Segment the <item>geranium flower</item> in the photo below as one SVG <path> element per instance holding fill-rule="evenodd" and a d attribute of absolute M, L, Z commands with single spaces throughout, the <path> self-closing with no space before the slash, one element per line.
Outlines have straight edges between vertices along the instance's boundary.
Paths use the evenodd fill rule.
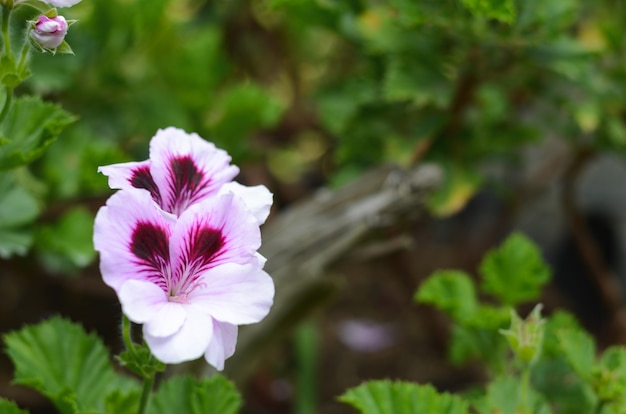
<path fill-rule="evenodd" d="M 36 41 L 42 48 L 51 50 L 56 48 L 61 45 L 67 33 L 69 25 L 65 18 L 62 16 L 58 16 L 50 18 L 44 15 L 40 15 L 37 20 L 32 22 L 33 27 L 29 33 L 30 37 Z"/>
<path fill-rule="evenodd" d="M 272 194 L 263 186 L 248 187 L 231 181 L 239 172 L 239 168 L 230 164 L 231 159 L 226 152 L 217 148 L 194 133 L 188 134 L 182 130 L 171 127 L 157 132 L 150 142 L 150 155 L 147 161 L 123 163 L 100 167 L 98 171 L 109 177 L 109 187 L 117 189 L 141 188 L 149 191 L 153 199 L 165 212 L 178 216 L 192 205 L 219 194 L 231 193 L 240 198 L 257 219 L 258 224 L 262 224 L 268 216 L 272 202 Z"/>
<path fill-rule="evenodd" d="M 204 354 L 207 361 L 219 369 L 223 368 L 224 360 L 233 354 L 237 336 L 237 325 L 258 322 L 268 313 L 273 300 L 274 289 L 272 279 L 262 270 L 263 260 L 256 253 L 261 241 L 258 221 L 240 199 L 232 194 L 219 194 L 188 206 L 178 217 L 164 213 L 154 202 L 154 193 L 140 189 L 128 189 L 114 193 L 96 216 L 94 232 L 94 246 L 100 253 L 100 268 L 104 281 L 116 291 L 124 312 L 132 322 L 143 324 L 144 337 L 153 354 L 164 363 L 177 363 L 198 358 Z"/>

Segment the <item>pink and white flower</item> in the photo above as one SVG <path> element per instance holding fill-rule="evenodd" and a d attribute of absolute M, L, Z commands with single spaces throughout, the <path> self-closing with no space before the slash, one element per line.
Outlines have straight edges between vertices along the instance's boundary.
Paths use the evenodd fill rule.
<path fill-rule="evenodd" d="M 55 7 L 70 7 L 82 1 L 83 0 L 41 0 L 45 3 L 51 5 Z"/>
<path fill-rule="evenodd" d="M 272 194 L 263 186 L 247 187 L 232 181 L 239 172 L 238 168 L 230 164 L 231 159 L 226 152 L 217 148 L 194 133 L 189 134 L 179 129 L 171 127 L 157 132 L 150 142 L 150 155 L 148 160 L 141 162 L 131 162 L 100 167 L 98 171 L 109 177 L 110 188 L 121 189 L 141 188 L 149 191 L 153 199 L 164 212 L 179 216 L 190 206 L 217 195 L 231 193 L 242 200 L 261 225 L 267 219 L 272 202 Z"/>
<path fill-rule="evenodd" d="M 67 33 L 69 27 L 68 23 L 64 17 L 59 15 L 51 18 L 41 14 L 36 21 L 32 22 L 33 27 L 28 34 L 43 48 L 52 50 L 61 45 Z"/>
<path fill-rule="evenodd" d="M 100 268 L 104 281 L 116 291 L 124 312 L 132 322 L 143 324 L 144 337 L 153 354 L 164 363 L 177 363 L 198 358 L 204 354 L 206 360 L 219 369 L 223 368 L 224 360 L 233 354 L 237 338 L 237 325 L 255 323 L 265 317 L 272 305 L 274 290 L 272 279 L 262 269 L 263 261 L 256 252 L 261 242 L 258 220 L 239 196 L 215 190 L 213 197 L 194 198 L 205 190 L 177 181 L 180 177 L 169 177 L 155 174 L 155 183 L 161 180 L 174 185 L 171 192 L 160 192 L 161 188 L 132 187 L 114 194 L 96 216 L 94 232 L 94 246 L 100 253 Z M 183 177 L 195 183 L 211 183 L 211 177 L 220 176 L 216 171 L 211 175 L 202 175 L 189 158 L 177 164 L 185 166 Z M 177 214 L 166 214 L 154 203 L 158 198 L 164 206 L 178 206 L 177 201 L 187 202 L 182 210 L 173 209 Z M 181 159 L 176 156 L 169 158 L 169 166 Z M 150 169 L 151 174 L 142 176 L 146 183 L 154 170 Z M 136 171 L 146 171 L 139 167 Z"/>

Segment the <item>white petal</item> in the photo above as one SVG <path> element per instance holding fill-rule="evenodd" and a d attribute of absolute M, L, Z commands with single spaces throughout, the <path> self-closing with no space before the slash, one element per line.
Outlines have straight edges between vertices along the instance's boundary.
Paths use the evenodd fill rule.
<path fill-rule="evenodd" d="M 198 312 L 192 312 L 186 307 L 187 312 L 185 320 L 183 324 L 179 330 L 171 336 L 163 337 L 156 337 L 149 334 L 144 324 L 144 338 L 154 356 L 161 361 L 165 363 L 179 363 L 199 358 L 208 348 L 213 336 L 213 325 L 211 317 L 205 314 Z"/>
<path fill-rule="evenodd" d="M 235 166 L 230 165 L 231 158 L 225 151 L 218 149 L 211 143 L 204 140 L 195 133 L 189 134 L 180 129 L 171 127 L 160 131 L 152 138 L 150 145 L 151 172 L 163 197 L 163 206 L 165 210 L 179 215 L 189 206 L 191 202 L 195 203 L 215 195 L 222 185 L 230 181 L 239 173 L 239 169 Z M 175 161 L 185 157 L 192 163 L 184 170 L 185 174 L 176 174 L 172 166 Z"/>
<path fill-rule="evenodd" d="M 144 323 L 154 318 L 155 314 L 159 313 L 164 306 L 168 303 L 166 293 L 158 286 L 149 282 L 137 280 L 129 280 L 122 285 L 119 291 L 119 297 L 124 314 L 132 321 L 136 323 Z"/>
<path fill-rule="evenodd" d="M 246 209 L 242 202 L 230 194 L 208 199 L 192 206 L 180 216 L 174 228 L 170 239 L 173 265 L 176 269 L 192 261 L 208 260 L 202 268 L 214 267 L 224 263 L 237 263 L 244 264 L 255 260 L 256 250 L 260 247 L 261 241 L 260 229 L 254 218 Z M 209 251 L 213 246 L 206 243 L 200 243 L 199 235 L 208 231 L 213 231 L 221 235 L 219 252 Z"/>
<path fill-rule="evenodd" d="M 128 317 L 132 321 L 136 323 L 144 323 L 144 329 L 150 336 L 161 337 L 172 335 L 180 329 L 186 317 L 186 313 L 182 304 L 169 302 L 166 293 L 159 287 L 149 282 L 131 280 L 122 285 L 119 296 L 123 311 Z"/>
<path fill-rule="evenodd" d="M 132 188 L 131 181 L 133 174 L 133 172 L 142 167 L 149 167 L 150 163 L 149 161 L 145 161 L 141 162 L 135 162 L 121 163 L 104 166 L 100 166 L 97 171 L 108 177 L 109 187 L 113 189 L 121 189 Z"/>
<path fill-rule="evenodd" d="M 226 264 L 209 270 L 204 274 L 201 280 L 202 284 L 190 294 L 190 306 L 208 314 L 219 321 L 238 325 L 258 322 L 267 315 L 273 302 L 274 290 L 273 281 L 269 275 L 251 263 L 246 265 Z"/>
<path fill-rule="evenodd" d="M 220 194 L 231 192 L 241 199 L 257 220 L 258 224 L 260 225 L 264 223 L 269 215 L 272 203 L 273 203 L 273 195 L 264 185 L 250 186 L 245 186 L 235 182 L 230 182 L 223 185 L 220 189 Z"/>
<path fill-rule="evenodd" d="M 149 280 L 146 271 L 146 266 L 139 264 L 138 257 L 132 250 L 133 235 L 139 225 L 150 225 L 162 232 L 165 236 L 169 237 L 170 229 L 170 224 L 162 214 L 147 191 L 134 189 L 119 191 L 108 199 L 106 206 L 100 208 L 95 219 L 93 242 L 96 250 L 100 252 L 100 269 L 105 283 L 118 291 L 124 282 L 131 280 Z"/>
<path fill-rule="evenodd" d="M 235 325 L 219 322 L 214 320 L 213 329 L 213 338 L 209 346 L 204 355 L 206 361 L 220 371 L 223 370 L 225 360 L 234 354 L 238 335 L 238 327 Z"/>

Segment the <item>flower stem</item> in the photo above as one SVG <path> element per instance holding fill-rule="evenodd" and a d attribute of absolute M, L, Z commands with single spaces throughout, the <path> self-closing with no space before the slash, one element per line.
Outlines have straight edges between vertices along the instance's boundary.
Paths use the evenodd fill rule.
<path fill-rule="evenodd" d="M 12 103 L 13 93 L 13 88 L 8 86 L 4 89 L 6 90 L 6 95 L 5 99 L 4 104 L 0 113 L 0 123 L 4 120 L 7 114 Z"/>
<path fill-rule="evenodd" d="M 526 364 L 522 374 L 521 383 L 521 413 L 526 414 L 531 412 L 528 399 L 529 397 L 528 393 L 530 378 L 531 367 L 530 364 Z"/>
<path fill-rule="evenodd" d="M 155 373 L 152 374 L 144 378 L 144 381 L 138 414 L 144 414 L 147 407 L 152 388 L 155 378 Z"/>
<path fill-rule="evenodd" d="M 133 341 L 132 342 L 131 329 L 131 323 L 129 319 L 128 319 L 126 315 L 123 315 L 122 320 L 122 329 L 123 339 L 127 350 L 134 353 L 135 351 L 135 345 Z"/>
<path fill-rule="evenodd" d="M 28 42 L 26 42 L 22 50 L 19 63 L 18 64 L 18 71 L 20 74 L 20 77 L 24 71 L 27 62 L 27 58 L 30 50 L 30 46 Z"/>

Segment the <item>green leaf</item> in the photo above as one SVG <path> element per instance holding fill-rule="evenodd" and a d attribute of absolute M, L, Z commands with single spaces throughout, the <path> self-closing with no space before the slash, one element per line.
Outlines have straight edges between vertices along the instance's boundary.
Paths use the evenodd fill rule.
<path fill-rule="evenodd" d="M 579 376 L 586 380 L 591 378 L 594 364 L 595 352 L 595 345 L 592 337 L 587 333 L 579 329 L 564 329 L 557 333 L 561 347 L 565 357 L 570 365 Z"/>
<path fill-rule="evenodd" d="M 105 397 L 105 405 L 104 414 L 136 414 L 139 406 L 140 394 L 139 390 L 128 392 L 120 390 L 115 390 Z"/>
<path fill-rule="evenodd" d="M 580 330 L 582 329 L 580 325 L 573 315 L 567 312 L 559 310 L 549 315 L 545 328 L 544 345 L 543 354 L 548 357 L 562 356 L 561 342 L 559 338 L 559 332 L 566 330 Z"/>
<path fill-rule="evenodd" d="M 79 207 L 70 210 L 55 223 L 44 225 L 38 231 L 36 245 L 49 270 L 60 272 L 69 271 L 89 265 L 95 259 L 95 251 L 92 243 L 94 215 L 85 208 Z"/>
<path fill-rule="evenodd" d="M 513 23 L 515 19 L 516 13 L 515 6 L 513 0 L 462 0 L 463 5 L 474 14 L 476 15 L 498 20 L 504 23 Z"/>
<path fill-rule="evenodd" d="M 242 403 L 240 395 L 232 383 L 222 376 L 217 375 L 209 379 L 198 379 L 188 376 L 182 376 L 171 378 L 163 383 L 155 394 L 148 409 L 148 414 L 169 414 L 173 413 L 198 414 L 214 413 L 225 414 L 236 414 Z"/>
<path fill-rule="evenodd" d="M 140 345 L 136 344 L 133 349 L 122 352 L 118 357 L 118 359 L 122 365 L 126 367 L 131 371 L 143 378 L 148 378 L 152 376 L 157 372 L 161 372 L 165 370 L 165 364 L 155 358 L 151 352 L 147 345 Z"/>
<path fill-rule="evenodd" d="M 28 191 L 16 182 L 15 175 L 11 172 L 0 172 L 0 192 L 3 196 L 0 199 L 0 257 L 7 258 L 15 254 L 23 255 L 26 254 L 32 243 L 33 235 L 29 226 L 39 214 L 40 210 L 40 206 L 38 200 Z"/>
<path fill-rule="evenodd" d="M 508 351 L 508 345 L 505 338 L 495 329 L 472 326 L 467 326 L 455 325 L 453 329 L 450 340 L 450 347 L 448 353 L 451 362 L 456 365 L 461 365 L 473 360 L 484 361 L 492 371 L 497 372 L 501 369 L 505 356 Z"/>
<path fill-rule="evenodd" d="M 339 397 L 340 401 L 348 404 L 359 410 L 363 414 L 431 414 L 461 414 L 468 413 L 468 404 L 459 397 L 446 393 L 439 393 L 430 385 L 421 385 L 407 382 L 371 381 L 349 390 Z"/>
<path fill-rule="evenodd" d="M 482 287 L 485 292 L 493 295 L 505 304 L 512 306 L 535 299 L 539 296 L 541 287 L 549 281 L 551 274 L 550 269 L 543 260 L 539 250 L 532 241 L 520 233 L 515 233 L 510 236 L 496 249 L 490 251 L 483 260 L 480 267 L 480 271 L 483 277 Z"/>
<path fill-rule="evenodd" d="M 550 358 L 543 358 L 533 368 L 531 381 L 535 389 L 541 394 L 549 397 L 552 407 L 556 413 L 591 413 L 597 402 L 597 398 L 591 386 L 578 377 L 569 364 L 562 355 Z"/>
<path fill-rule="evenodd" d="M 14 101 L 6 117 L 0 125 L 0 139 L 5 139 L 10 142 L 0 146 L 0 170 L 13 168 L 30 162 L 39 157 L 50 144 L 54 142 L 64 127 L 75 121 L 76 118 L 56 105 L 43 102 L 38 97 L 20 97 Z"/>
<path fill-rule="evenodd" d="M 620 406 L 624 406 L 626 391 L 626 349 L 618 346 L 612 346 L 605 351 L 602 355 L 599 362 L 593 370 L 593 377 L 594 387 L 601 401 L 609 401 Z"/>
<path fill-rule="evenodd" d="M 96 335 L 86 333 L 81 326 L 59 317 L 55 317 L 36 325 L 27 326 L 20 330 L 8 333 L 4 336 L 7 352 L 15 366 L 15 382 L 35 389 L 51 399 L 61 414 L 68 414 L 101 411 L 105 408 L 105 397 L 116 390 L 122 390 L 129 393 L 136 392 L 138 385 L 135 380 L 117 375 L 111 366 L 107 350 Z"/>
<path fill-rule="evenodd" d="M 0 398 L 0 413 L 5 414 L 28 414 L 28 411 L 24 410 L 21 410 L 14 402 L 7 400 L 3 398 Z"/>
<path fill-rule="evenodd" d="M 7 172 L 5 173 L 0 173 L 0 193 L 2 196 L 0 199 L 0 228 L 7 227 L 14 227 L 30 223 L 36 218 L 40 210 L 39 204 L 36 198 L 25 189 L 17 184 L 13 173 Z"/>
<path fill-rule="evenodd" d="M 238 144 L 239 148 L 233 148 L 234 151 L 242 151 L 242 147 L 249 135 L 256 130 L 273 126 L 279 119 L 283 112 L 284 106 L 275 96 L 260 86 L 252 83 L 242 83 L 230 89 L 222 97 L 213 117 L 213 131 L 218 140 L 229 143 L 229 145 Z"/>
<path fill-rule="evenodd" d="M 473 282 L 470 276 L 461 271 L 453 270 L 440 270 L 428 277 L 421 285 L 414 298 L 417 302 L 426 303 L 434 305 L 451 316 L 456 321 L 465 320 L 472 317 L 477 308 L 477 300 Z"/>
<path fill-rule="evenodd" d="M 482 400 L 478 400 L 473 404 L 475 409 L 481 414 L 490 414 L 494 413 L 503 414 L 531 413 L 536 414 L 549 414 L 552 412 L 549 406 L 543 397 L 532 389 L 528 389 L 527 400 L 525 403 L 522 399 L 522 385 L 520 379 L 507 376 L 503 376 L 495 379 L 489 384 L 486 394 Z"/>

